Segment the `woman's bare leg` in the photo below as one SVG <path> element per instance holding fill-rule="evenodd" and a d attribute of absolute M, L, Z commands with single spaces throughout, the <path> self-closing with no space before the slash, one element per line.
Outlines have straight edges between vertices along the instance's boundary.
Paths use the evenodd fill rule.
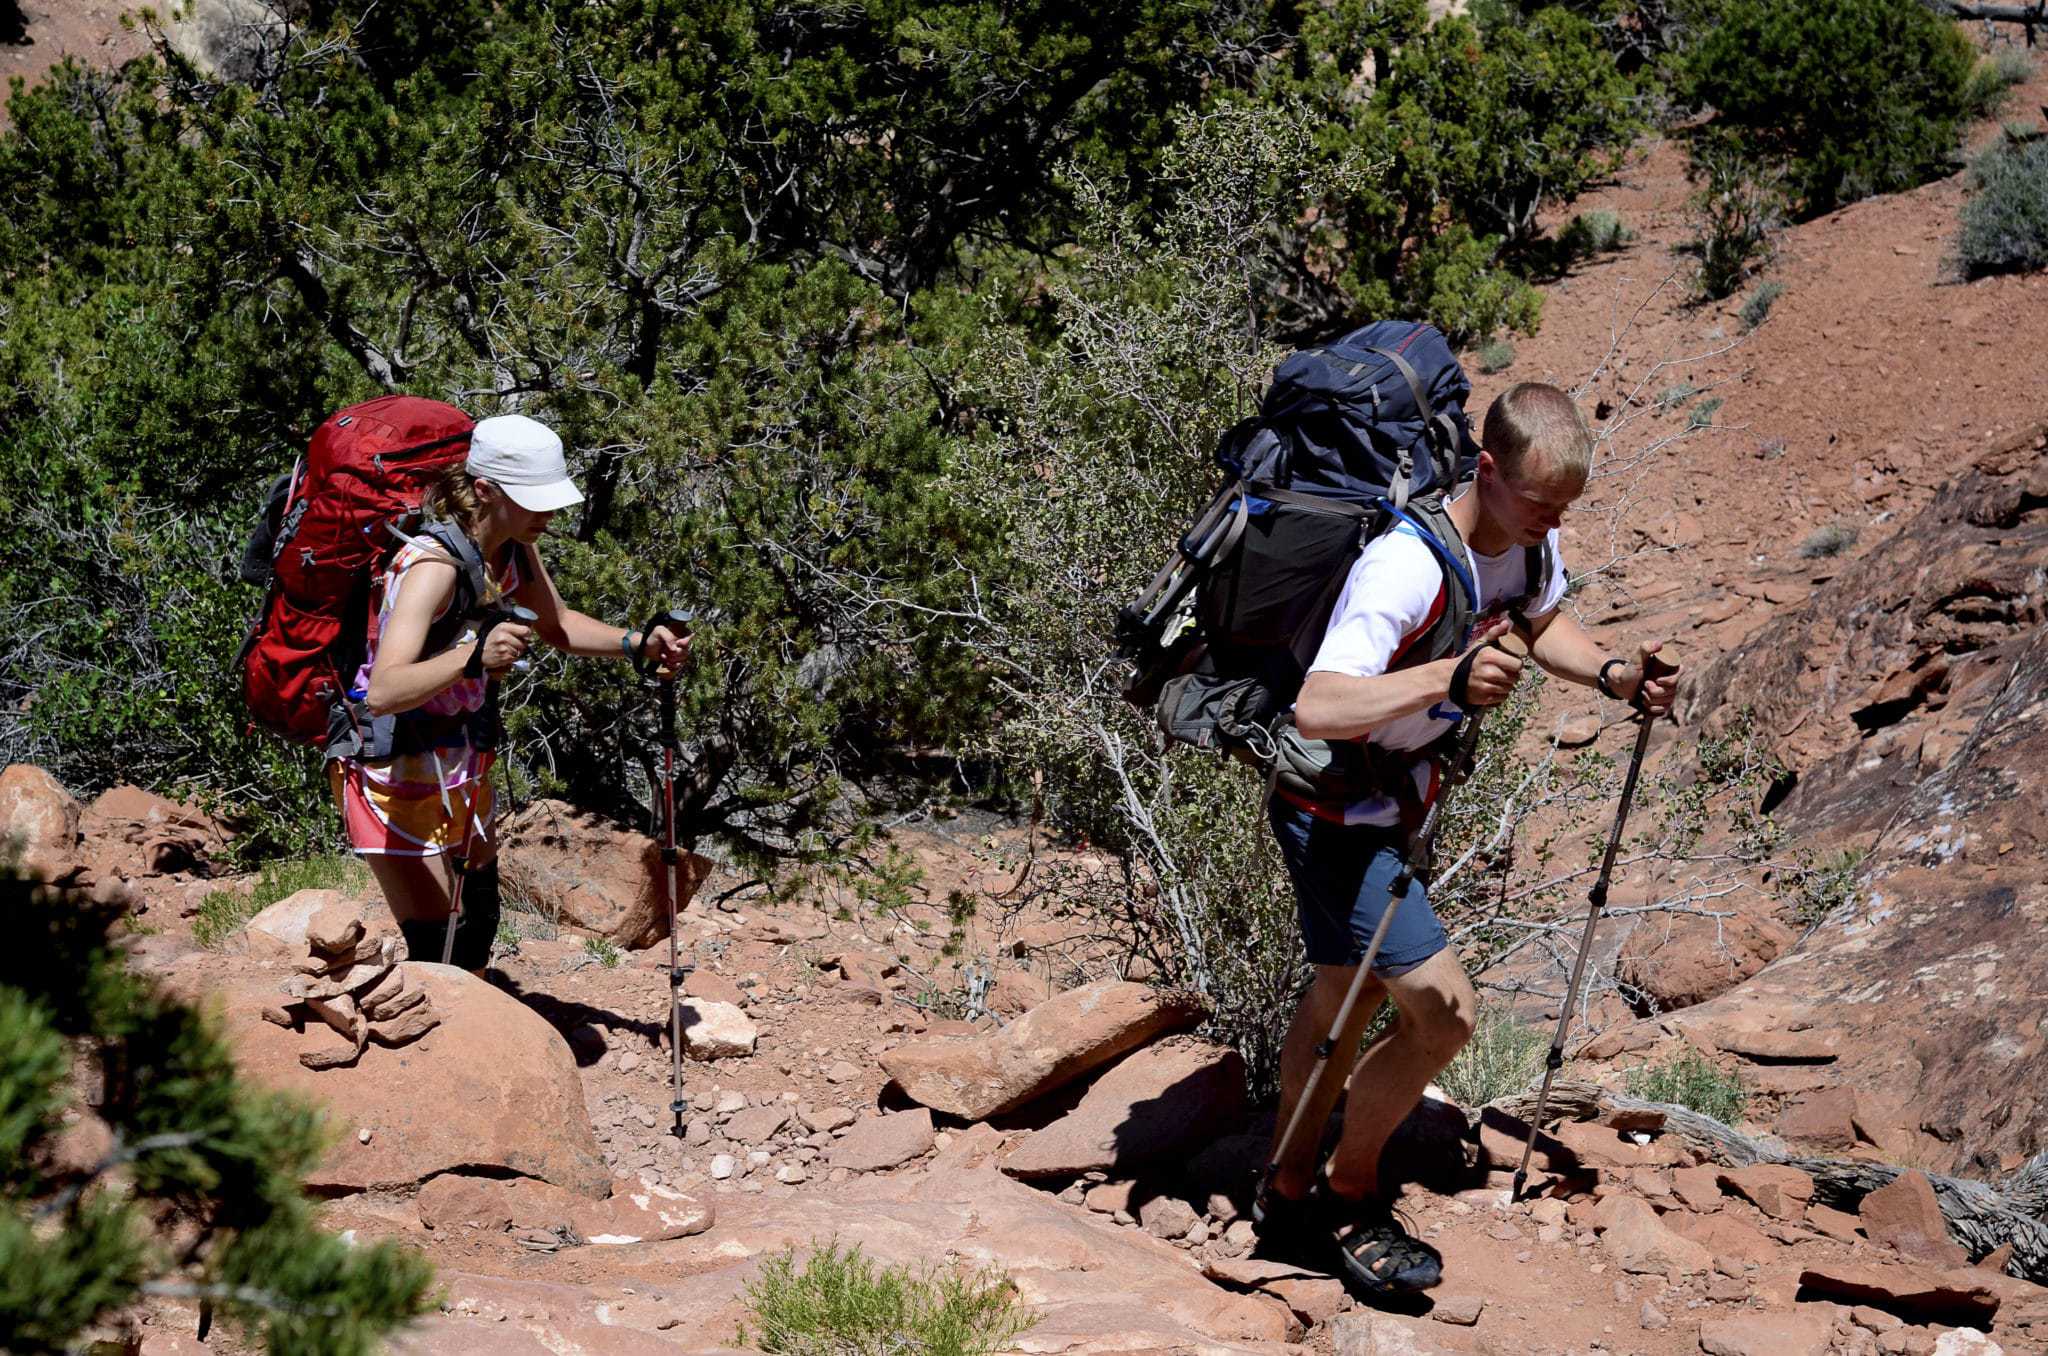
<path fill-rule="evenodd" d="M 363 858 L 381 889 L 396 921 L 400 923 L 445 920 L 452 910 L 454 872 L 448 858 L 400 856 L 379 853 L 365 854 Z M 438 955 L 414 958 L 438 960 Z"/>

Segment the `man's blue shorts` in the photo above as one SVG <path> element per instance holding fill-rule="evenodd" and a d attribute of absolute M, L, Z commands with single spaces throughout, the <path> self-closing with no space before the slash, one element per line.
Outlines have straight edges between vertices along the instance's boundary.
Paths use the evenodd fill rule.
<path fill-rule="evenodd" d="M 1269 802 L 1269 817 L 1294 888 L 1307 959 L 1315 965 L 1358 966 L 1386 907 L 1394 877 L 1399 872 L 1406 839 L 1399 829 L 1330 823 L 1276 795 Z M 1448 937 L 1429 903 L 1422 881 L 1414 880 L 1403 898 L 1373 966 L 1373 973 L 1389 978 L 1412 970 L 1449 945 Z"/>

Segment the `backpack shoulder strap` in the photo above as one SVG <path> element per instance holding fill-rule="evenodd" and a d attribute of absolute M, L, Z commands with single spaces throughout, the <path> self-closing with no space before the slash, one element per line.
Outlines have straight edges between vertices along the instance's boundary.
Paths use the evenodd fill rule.
<path fill-rule="evenodd" d="M 1411 501 L 1403 508 L 1390 510 L 1392 523 L 1404 522 L 1415 528 L 1438 562 L 1444 576 L 1445 607 L 1427 635 L 1403 654 L 1397 667 L 1405 668 L 1445 658 L 1461 649 L 1477 608 L 1476 585 L 1467 567 L 1462 536 L 1446 512 L 1441 495 L 1433 494 Z"/>
<path fill-rule="evenodd" d="M 488 577 L 480 552 L 456 523 L 437 519 L 428 521 L 417 534 L 443 547 L 458 563 L 456 592 L 449 615 L 465 619 L 489 592 Z"/>

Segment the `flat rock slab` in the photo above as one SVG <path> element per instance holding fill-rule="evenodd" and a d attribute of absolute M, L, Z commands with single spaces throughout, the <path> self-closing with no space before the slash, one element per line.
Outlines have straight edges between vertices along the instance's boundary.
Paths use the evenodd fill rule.
<path fill-rule="evenodd" d="M 1602 1245 L 1623 1271 L 1635 1274 L 1664 1274 L 1674 1271 L 1690 1274 L 1706 1272 L 1713 1258 L 1705 1247 L 1665 1226 L 1650 1206 L 1636 1197 L 1618 1194 L 1603 1199 L 1594 1218 L 1602 1231 Z"/>
<path fill-rule="evenodd" d="M 1839 1033 L 1813 1030 L 1801 1031 L 1754 1031 L 1708 1024 L 1702 1026 L 1702 1034 L 1719 1049 L 1757 1062 L 1778 1063 L 1826 1063 L 1835 1061 L 1840 1056 L 1841 1038 Z"/>
<path fill-rule="evenodd" d="M 1812 1176 L 1793 1168 L 1779 1164 L 1757 1164 L 1748 1167 L 1721 1170 L 1716 1177 L 1719 1186 L 1753 1203 L 1768 1216 L 1778 1220 L 1795 1221 L 1801 1218 L 1815 1190 Z"/>
<path fill-rule="evenodd" d="M 1295 1321 L 1284 1303 L 1264 1295 L 1233 1293 L 1203 1278 L 1180 1251 L 1132 1230 L 1107 1229 L 1085 1211 L 988 1170 L 919 1171 L 806 1190 L 800 1197 L 738 1196 L 722 1198 L 715 1228 L 689 1238 L 607 1251 L 603 1284 L 591 1280 L 585 1249 L 521 1258 L 516 1280 L 442 1272 L 448 1296 L 442 1320 L 431 1322 L 438 1345 L 394 1348 L 411 1356 L 465 1356 L 486 1351 L 526 1352 L 512 1340 L 531 1335 L 549 1352 L 700 1353 L 728 1350 L 741 1323 L 753 1326 L 744 1290 L 768 1259 L 794 1248 L 799 1260 L 835 1239 L 841 1247 L 856 1245 L 876 1264 L 921 1270 L 949 1258 L 968 1270 L 991 1268 L 1007 1276 L 1038 1321 L 1008 1349 L 1065 1356 L 1152 1351 L 1228 1356 L 1285 1356 L 1285 1336 Z M 505 1346 L 451 1345 L 476 1335 L 504 1337 Z M 596 1346 L 600 1329 L 620 1345 Z"/>
<path fill-rule="evenodd" d="M 832 1166 L 865 1172 L 895 1167 L 922 1156 L 934 1147 L 935 1136 L 929 1111 L 921 1107 L 911 1111 L 887 1114 L 855 1122 L 831 1148 L 829 1160 Z"/>
<path fill-rule="evenodd" d="M 1197 998 L 1126 981 L 1103 981 L 1067 991 L 1037 1005 L 1000 1031 L 984 1035 L 912 1041 L 885 1053 L 880 1061 L 886 1073 L 913 1101 L 967 1120 L 979 1120 L 1019 1107 L 1112 1061 L 1163 1034 L 1197 1024 L 1207 1014 Z"/>
<path fill-rule="evenodd" d="M 423 988 L 443 1024 L 420 1040 L 396 1049 L 373 1047 L 354 1066 L 315 1072 L 298 1063 L 309 1039 L 260 1019 L 260 1010 L 277 999 L 275 975 L 255 974 L 224 994 L 225 1025 L 240 1071 L 260 1084 L 304 1097 L 322 1109 L 335 1136 L 335 1145 L 307 1177 L 308 1188 L 325 1194 L 406 1188 L 441 1173 L 485 1168 L 539 1179 L 591 1198 L 607 1197 L 611 1179 L 593 1135 L 573 1057 L 558 1033 L 537 1014 L 497 988 L 454 967 L 407 961 L 406 986 Z"/>
<path fill-rule="evenodd" d="M 1250 1258 L 1228 1259 L 1217 1258 L 1203 1264 L 1203 1274 L 1235 1289 L 1264 1293 L 1282 1301 L 1305 1326 L 1314 1326 L 1351 1307 L 1351 1300 L 1342 1281 L 1325 1273 L 1288 1264 Z"/>
<path fill-rule="evenodd" d="M 1833 1343 L 1833 1325 L 1831 1319 L 1811 1314 L 1785 1313 L 1743 1314 L 1706 1321 L 1700 1328 L 1699 1349 L 1708 1356 L 1828 1356 Z"/>
<path fill-rule="evenodd" d="M 709 1205 L 669 1188 L 626 1180 L 614 1181 L 612 1197 L 599 1202 L 533 1179 L 498 1179 L 446 1173 L 424 1185 L 414 1204 L 422 1224 L 437 1232 L 473 1229 L 492 1234 L 510 1228 L 565 1231 L 593 1246 L 611 1246 L 684 1237 L 709 1229 L 714 1215 Z"/>
<path fill-rule="evenodd" d="M 2000 1297 L 1985 1274 L 1971 1269 L 1943 1270 L 1913 1265 L 1887 1265 L 1829 1262 L 1805 1266 L 1799 1277 L 1801 1292 L 1851 1305 L 1865 1304 L 1922 1322 L 1941 1322 L 1955 1325 L 1988 1324 L 2000 1306 Z"/>
<path fill-rule="evenodd" d="M 1096 1081 L 1072 1112 L 1027 1138 L 1003 1164 L 1003 1171 L 1025 1178 L 1067 1176 L 1103 1169 L 1121 1177 L 1159 1159 L 1189 1153 L 1241 1118 L 1245 1100 L 1243 1060 L 1233 1050 L 1185 1037 L 1155 1045 L 1131 1055 Z"/>

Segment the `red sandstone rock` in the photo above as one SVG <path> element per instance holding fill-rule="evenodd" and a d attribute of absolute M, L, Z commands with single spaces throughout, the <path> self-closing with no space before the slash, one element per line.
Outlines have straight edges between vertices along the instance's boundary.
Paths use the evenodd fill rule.
<path fill-rule="evenodd" d="M 1847 1304 L 1866 1304 L 1927 1321 L 1957 1324 L 1990 1321 L 2002 1303 L 1982 1273 L 1968 1269 L 1945 1271 L 1914 1264 L 1867 1264 L 1851 1262 L 1815 1262 L 1802 1269 L 1799 1283 L 1803 1290 Z"/>
<path fill-rule="evenodd" d="M 1022 1105 L 1108 1063 L 1162 1034 L 1200 1022 L 1205 1012 L 1196 999 L 1129 982 L 1105 981 L 1066 991 L 1041 1004 L 998 1032 L 974 1037 L 915 1041 L 897 1047 L 881 1056 L 882 1067 L 909 1096 L 924 1105 L 969 1120 L 984 1119 Z"/>
<path fill-rule="evenodd" d="M 1734 988 L 1780 955 L 1793 941 L 1791 932 L 1773 919 L 1738 913 L 1733 918 L 1713 919 L 1681 915 L 1647 916 L 1637 922 L 1617 958 L 1617 976 L 1655 999 L 1660 1010 L 1666 1011 L 1693 1006 Z"/>
<path fill-rule="evenodd" d="M 1888 1185 L 1865 1195 L 1857 1210 L 1864 1232 L 1873 1242 L 1889 1245 L 1908 1259 L 1944 1267 L 1959 1267 L 1969 1264 L 1968 1252 L 1951 1239 L 1929 1179 L 1916 1169 L 1902 1174 Z"/>
<path fill-rule="evenodd" d="M 422 987 L 443 1024 L 420 1040 L 393 1051 L 374 1047 L 352 1066 L 315 1072 L 300 1066 L 303 1038 L 260 1019 L 260 1010 L 276 1000 L 274 975 L 253 975 L 227 991 L 225 1028 L 242 1072 L 258 1082 L 303 1096 L 323 1108 L 337 1134 L 329 1154 L 306 1178 L 309 1188 L 325 1193 L 402 1188 L 452 1170 L 494 1167 L 548 1181 L 581 1194 L 602 1198 L 612 1180 L 598 1153 L 574 1060 L 562 1038 L 540 1016 L 501 990 L 454 967 L 408 961 L 407 987 Z M 367 1144 L 356 1133 L 363 1128 L 373 1132 Z"/>
<path fill-rule="evenodd" d="M 1607 1197 L 1600 1205 L 1595 1219 L 1602 1230 L 1602 1246 L 1623 1271 L 1640 1274 L 1693 1273 L 1706 1271 L 1712 1260 L 1708 1250 L 1664 1225 L 1649 1205 L 1632 1196 L 1618 1194 Z"/>
<path fill-rule="evenodd" d="M 1184 1038 L 1146 1048 L 1126 1058 L 1097 1081 L 1072 1112 L 1028 1137 L 1003 1165 L 1005 1171 L 1020 1177 L 1065 1176 L 1098 1169 L 1124 1175 L 1143 1165 L 1188 1152 L 1208 1142 L 1242 1115 L 1245 1094 L 1243 1062 L 1234 1050 Z"/>
<path fill-rule="evenodd" d="M 667 911 L 658 893 L 659 845 L 649 836 L 616 828 L 593 815 L 578 814 L 561 801 L 536 800 L 506 822 L 500 861 L 507 890 L 517 891 L 565 925 L 591 933 L 629 949 L 645 949 L 667 941 Z M 713 867 L 709 860 L 689 853 L 681 863 L 682 896 L 675 905 L 681 913 Z"/>
<path fill-rule="evenodd" d="M 1725 1198 L 1718 1184 L 1719 1170 L 1710 1166 L 1677 1168 L 1673 1174 L 1673 1191 L 1686 1208 L 1699 1214 L 1719 1209 Z"/>
<path fill-rule="evenodd" d="M 7 766 L 0 774 L 0 843 L 11 837 L 20 843 L 20 865 L 33 878 L 49 880 L 63 876 L 76 861 L 81 811 L 79 803 L 50 774 L 33 764 L 20 763 Z"/>
<path fill-rule="evenodd" d="M 921 1107 L 912 1111 L 887 1114 L 855 1122 L 830 1151 L 830 1165 L 862 1172 L 894 1167 L 922 1156 L 934 1147 L 934 1133 L 929 1111 Z"/>
<path fill-rule="evenodd" d="M 1853 1087 L 1837 1086 L 1814 1093 L 1801 1099 L 1780 1116 L 1777 1125 L 1778 1134 L 1790 1143 L 1818 1151 L 1842 1151 L 1852 1148 L 1857 1142 L 1856 1124 L 1857 1096 Z"/>
<path fill-rule="evenodd" d="M 1814 1190 L 1813 1178 L 1796 1169 L 1778 1164 L 1758 1164 L 1746 1168 L 1722 1170 L 1717 1179 L 1720 1186 L 1745 1198 L 1774 1219 L 1795 1221 L 1801 1218 Z"/>
<path fill-rule="evenodd" d="M 1777 1312 L 1748 1314 L 1710 1320 L 1701 1325 L 1699 1347 L 1706 1356 L 1827 1356 L 1833 1343 L 1833 1324 L 1828 1318 L 1807 1314 Z"/>

